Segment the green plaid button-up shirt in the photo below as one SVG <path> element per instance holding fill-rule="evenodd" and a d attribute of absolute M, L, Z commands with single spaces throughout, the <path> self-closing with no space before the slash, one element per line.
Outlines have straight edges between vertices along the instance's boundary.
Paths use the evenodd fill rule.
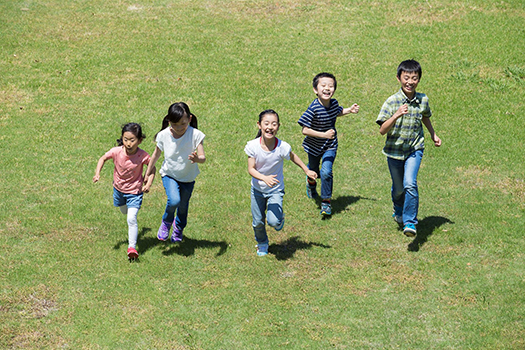
<path fill-rule="evenodd" d="M 424 150 L 424 138 L 422 118 L 431 116 L 431 112 L 427 96 L 422 93 L 416 93 L 415 97 L 411 100 L 407 98 L 401 88 L 397 93 L 391 96 L 385 101 L 375 122 L 380 125 L 390 118 L 404 103 L 408 104 L 408 113 L 399 118 L 387 134 L 386 142 L 382 152 L 388 157 L 400 160 L 404 160 L 411 154 L 417 150 Z"/>

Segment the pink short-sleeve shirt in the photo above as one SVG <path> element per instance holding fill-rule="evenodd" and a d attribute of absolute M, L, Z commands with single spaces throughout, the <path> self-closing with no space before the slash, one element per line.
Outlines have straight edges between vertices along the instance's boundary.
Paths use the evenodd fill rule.
<path fill-rule="evenodd" d="M 111 149 L 105 154 L 105 160 L 113 159 L 114 165 L 113 185 L 119 192 L 130 194 L 138 194 L 142 193 L 142 185 L 144 181 L 143 172 L 143 166 L 149 164 L 150 158 L 149 154 L 143 150 L 139 148 L 136 153 L 130 156 L 127 154 L 123 146 L 119 146 Z"/>

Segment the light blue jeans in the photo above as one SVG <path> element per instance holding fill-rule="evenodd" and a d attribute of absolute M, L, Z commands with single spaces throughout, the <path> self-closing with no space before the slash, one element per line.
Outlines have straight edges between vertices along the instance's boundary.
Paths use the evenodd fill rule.
<path fill-rule="evenodd" d="M 404 160 L 398 160 L 387 157 L 388 165 L 392 180 L 392 185 L 391 194 L 395 212 L 402 215 L 404 225 L 410 224 L 417 225 L 417 220 L 419 201 L 417 178 L 418 173 L 423 155 L 423 150 L 417 150 Z"/>
<path fill-rule="evenodd" d="M 265 218 L 269 226 L 276 227 L 280 225 L 283 219 L 283 210 L 282 206 L 284 193 L 284 190 L 276 191 L 269 193 L 263 193 L 251 187 L 251 210 L 253 219 L 252 224 L 254 230 L 255 238 L 258 243 L 268 243 L 268 238 L 265 225 Z"/>
<path fill-rule="evenodd" d="M 181 231 L 185 228 L 187 224 L 189 201 L 194 187 L 195 181 L 187 183 L 178 181 L 168 176 L 163 176 L 162 180 L 167 197 L 167 203 L 164 215 L 163 214 L 162 220 L 167 223 L 172 223 L 175 217 L 175 224 Z M 175 216 L 175 211 L 177 212 L 176 217 Z"/>
<path fill-rule="evenodd" d="M 321 179 L 321 199 L 329 199 L 332 197 L 333 187 L 333 164 L 335 160 L 337 153 L 337 149 L 329 150 L 318 156 L 315 156 L 308 154 L 308 168 L 313 171 L 316 172 Z"/>

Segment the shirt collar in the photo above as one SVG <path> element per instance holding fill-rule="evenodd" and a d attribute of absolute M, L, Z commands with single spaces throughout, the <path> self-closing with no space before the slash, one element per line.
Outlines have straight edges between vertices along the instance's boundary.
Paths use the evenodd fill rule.
<path fill-rule="evenodd" d="M 420 102 L 421 102 L 416 93 L 412 99 L 409 99 L 404 93 L 402 89 L 401 89 L 398 91 L 402 94 L 403 98 L 402 102 L 408 104 L 420 104 Z"/>

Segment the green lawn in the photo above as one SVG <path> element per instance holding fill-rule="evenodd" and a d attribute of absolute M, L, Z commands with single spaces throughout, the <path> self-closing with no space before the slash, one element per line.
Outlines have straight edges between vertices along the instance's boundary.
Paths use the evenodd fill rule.
<path fill-rule="evenodd" d="M 525 241 L 524 234 L 525 184 L 523 113 L 525 90 L 525 11 L 522 0 L 351 1 L 187 0 L 102 1 L 0 0 L 0 137 L 2 177 L 0 183 L 0 349 L 521 349 L 525 348 Z M 139 262 L 129 264 L 126 258 L 128 224 L 112 203 L 112 163 L 105 164 L 99 184 L 91 183 L 98 158 L 114 145 L 124 122 L 140 122 L 148 136 L 141 148 L 152 153 L 154 136 L 171 102 L 185 101 L 199 118 L 199 127 L 206 135 L 205 148 L 207 159 L 196 182 L 183 244 L 162 243 L 155 238 L 166 199 L 158 176 L 139 213 Z M 358 102 L 361 112 L 338 120 L 339 148 L 335 167 L 333 218 L 322 220 L 316 203 L 305 198 L 304 173 L 291 162 L 286 163 L 285 228 L 279 232 L 270 231 L 270 255 L 260 259 L 255 253 L 250 207 L 250 183 L 244 145 L 256 135 L 258 112 L 271 107 L 281 115 L 280 137 L 306 162 L 298 119 L 315 96 L 310 85 L 314 74 L 329 70 L 339 79 L 335 98 L 345 107 Z M 384 100 L 400 88 L 395 76 L 398 63 L 410 57 L 422 62 L 423 74 L 418 90 L 429 95 L 434 128 L 444 143 L 439 149 L 428 143 L 419 177 L 420 207 L 417 239 L 407 239 L 391 219 L 390 178 L 382 148 L 384 141 L 374 121 Z"/>

